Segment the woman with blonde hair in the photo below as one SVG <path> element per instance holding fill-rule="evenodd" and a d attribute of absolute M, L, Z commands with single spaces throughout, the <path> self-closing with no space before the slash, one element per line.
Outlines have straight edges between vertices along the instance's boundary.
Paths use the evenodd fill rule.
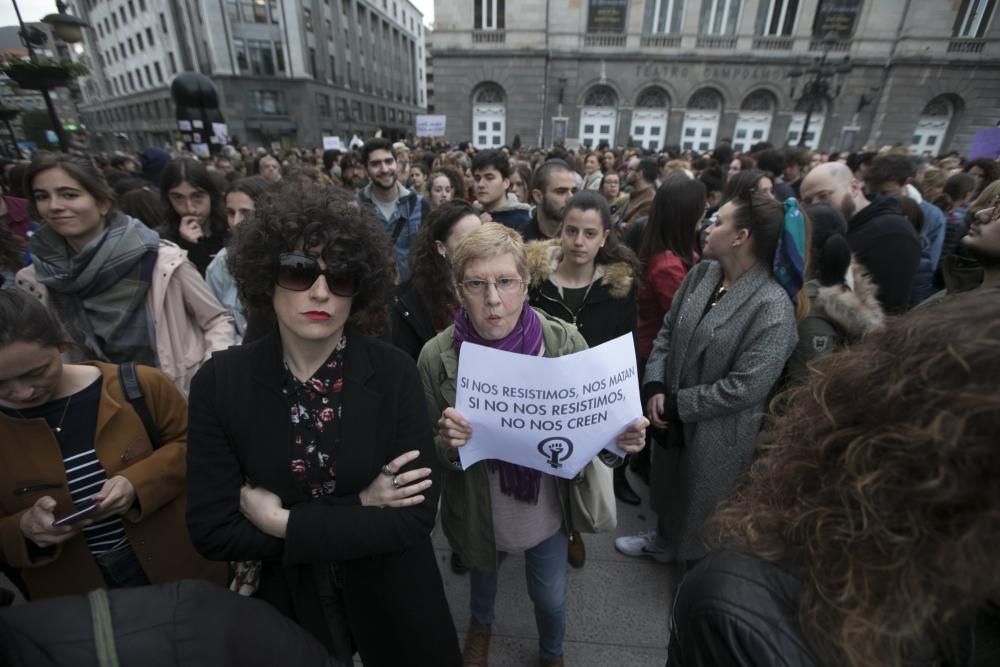
<path fill-rule="evenodd" d="M 437 454 L 444 471 L 440 522 L 452 548 L 470 570 L 471 621 L 465 644 L 464 665 L 487 665 L 499 567 L 508 553 L 524 553 L 529 596 L 533 600 L 542 666 L 563 666 L 563 642 L 566 620 L 568 500 L 571 481 L 500 460 L 479 461 L 464 470 L 458 453 L 472 434 L 471 426 L 455 408 L 458 359 L 464 343 L 475 343 L 506 352 L 555 358 L 586 349 L 586 343 L 574 326 L 528 305 L 529 272 L 524 244 L 518 232 L 497 223 L 487 223 L 466 236 L 454 253 L 451 266 L 461 305 L 452 324 L 425 345 L 418 362 L 430 416 L 438 422 Z M 646 420 L 638 415 L 636 422 L 618 437 L 617 444 L 625 452 L 637 452 L 643 448 Z"/>

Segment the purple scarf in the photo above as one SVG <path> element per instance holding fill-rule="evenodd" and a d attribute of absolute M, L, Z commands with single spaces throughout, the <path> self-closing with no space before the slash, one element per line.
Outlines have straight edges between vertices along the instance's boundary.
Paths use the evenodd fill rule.
<path fill-rule="evenodd" d="M 464 308 L 460 308 L 455 314 L 453 340 L 456 352 L 460 353 L 462 343 L 469 342 L 504 351 L 533 355 L 538 355 L 542 347 L 542 333 L 541 320 L 531 307 L 525 304 L 513 331 L 501 340 L 486 340 L 476 331 Z M 507 462 L 490 459 L 487 463 L 490 472 L 499 472 L 501 491 L 504 495 L 511 496 L 520 501 L 537 504 L 542 474 L 540 471 Z"/>

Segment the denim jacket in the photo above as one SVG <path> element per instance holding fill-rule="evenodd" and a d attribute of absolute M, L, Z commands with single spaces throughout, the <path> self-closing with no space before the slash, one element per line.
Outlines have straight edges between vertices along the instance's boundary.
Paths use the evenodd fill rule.
<path fill-rule="evenodd" d="M 421 196 L 415 192 L 409 190 L 399 184 L 399 196 L 396 203 L 395 211 L 390 219 L 386 220 L 372 198 L 371 189 L 371 183 L 358 192 L 357 198 L 360 205 L 372 213 L 385 228 L 391 239 L 395 235 L 394 248 L 397 268 L 400 282 L 404 281 L 409 278 L 408 256 L 415 236 L 422 222 L 424 202 Z M 397 235 L 397 227 L 402 224 Z"/>

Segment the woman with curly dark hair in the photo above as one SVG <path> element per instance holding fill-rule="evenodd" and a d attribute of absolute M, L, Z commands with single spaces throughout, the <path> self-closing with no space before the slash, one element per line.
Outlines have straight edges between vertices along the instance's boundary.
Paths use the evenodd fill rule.
<path fill-rule="evenodd" d="M 447 202 L 430 213 L 418 232 L 409 260 L 411 271 L 411 278 L 400 285 L 390 307 L 391 342 L 416 360 L 425 343 L 452 323 L 455 311 L 459 308 L 458 296 L 451 276 L 450 257 L 467 234 L 483 224 L 477 212 L 470 204 L 462 201 Z"/>
<path fill-rule="evenodd" d="M 161 236 L 177 244 L 188 253 L 188 257 L 203 276 L 213 257 L 225 246 L 229 236 L 229 231 L 221 189 L 205 166 L 194 158 L 179 158 L 170 161 L 163 169 L 160 179 L 160 191 L 164 206 L 166 223 L 159 230 Z"/>
<path fill-rule="evenodd" d="M 254 215 L 237 227 L 230 268 L 242 301 L 249 309 L 273 312 L 277 325 L 263 338 L 218 354 L 196 375 L 191 392 L 188 462 L 188 525 L 195 547 L 209 559 L 235 561 L 234 590 L 267 600 L 322 640 L 338 664 L 351 664 L 356 650 L 366 665 L 456 665 L 460 661 L 457 640 L 430 539 L 436 516 L 438 491 L 433 439 L 415 363 L 401 351 L 365 334 L 362 327 L 383 311 L 395 276 L 391 247 L 383 229 L 345 193 L 300 180 L 277 186 L 258 198 Z"/>
<path fill-rule="evenodd" d="M 810 383 L 790 390 L 781 400 L 782 413 L 771 426 L 772 440 L 739 489 L 709 522 L 706 534 L 715 550 L 691 571 L 678 590 L 670 650 L 670 665 L 743 664 L 848 665 L 969 665 L 971 619 L 977 608 L 1000 593 L 1000 570 L 995 563 L 1000 547 L 1000 466 L 1000 301 L 979 294 L 964 295 L 893 322 L 852 349 L 816 360 Z"/>

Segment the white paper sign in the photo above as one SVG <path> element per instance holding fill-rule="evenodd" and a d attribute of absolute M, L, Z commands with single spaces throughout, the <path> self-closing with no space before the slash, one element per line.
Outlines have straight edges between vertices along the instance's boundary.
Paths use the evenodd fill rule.
<path fill-rule="evenodd" d="M 446 115 L 415 115 L 416 131 L 416 137 L 444 137 L 446 129 Z"/>
<path fill-rule="evenodd" d="M 192 125 L 190 121 L 184 120 L 178 120 L 178 127 L 181 131 L 188 132 L 192 131 Z"/>
<path fill-rule="evenodd" d="M 218 123 L 212 122 L 212 132 L 218 139 L 218 143 L 228 143 L 228 129 L 226 123 Z"/>
<path fill-rule="evenodd" d="M 323 136 L 322 139 L 323 150 L 341 150 L 342 148 L 341 140 L 339 136 Z"/>
<path fill-rule="evenodd" d="M 466 468 L 483 459 L 498 459 L 539 470 L 563 478 L 571 479 L 604 448 L 620 456 L 626 455 L 615 444 L 616 437 L 642 415 L 633 336 L 627 334 L 597 347 L 559 358 L 548 358 L 501 351 L 469 343 L 462 344 L 457 380 L 456 409 L 472 424 L 473 434 L 467 444 L 459 449 L 462 466 Z"/>

